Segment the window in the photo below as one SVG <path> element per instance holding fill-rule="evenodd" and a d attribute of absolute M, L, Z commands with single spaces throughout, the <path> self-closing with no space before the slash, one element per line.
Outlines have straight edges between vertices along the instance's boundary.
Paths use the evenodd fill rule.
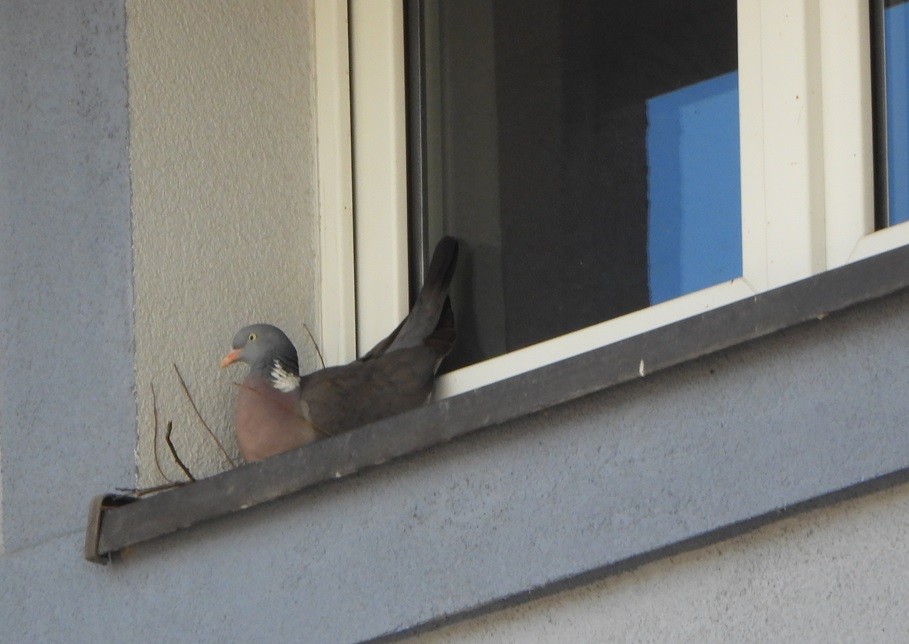
<path fill-rule="evenodd" d="M 460 392 L 656 328 L 909 242 L 909 232 L 901 225 L 875 231 L 869 6 L 867 0 L 834 0 L 822 3 L 794 3 L 789 0 L 738 0 L 732 19 L 710 37 L 734 39 L 735 55 L 665 87 L 637 94 L 639 115 L 637 177 L 647 188 L 626 189 L 623 198 L 638 198 L 638 256 L 637 301 L 630 296 L 615 311 L 583 313 L 558 330 L 547 320 L 531 320 L 542 327 L 493 346 L 467 347 L 474 357 L 496 356 L 445 374 L 436 389 L 444 396 Z M 443 172 L 481 175 L 482 164 L 501 170 L 477 191 L 538 205 L 520 192 L 520 179 L 508 174 L 508 159 L 475 158 L 475 168 L 465 161 L 472 142 L 458 138 L 453 157 L 442 160 L 428 143 L 434 135 L 461 127 L 462 134 L 495 141 L 490 152 L 504 153 L 502 127 L 516 126 L 501 117 L 481 119 L 491 98 L 489 77 L 510 50 L 495 38 L 496 12 L 508 2 L 470 2 L 493 16 L 467 33 L 488 55 L 461 62 L 474 72 L 445 68 L 446 47 L 457 46 L 458 2 L 384 0 L 350 3 L 357 270 L 357 332 L 360 346 L 368 346 L 395 324 L 407 309 L 407 239 L 433 238 L 451 215 L 472 211 L 454 202 L 465 195 L 444 190 L 462 185 Z M 677 207 L 666 237 L 657 236 L 661 197 L 658 187 L 673 172 L 661 157 L 660 113 L 694 101 L 728 115 L 738 102 L 738 122 L 704 117 L 717 130 L 708 137 L 710 151 L 734 148 L 738 128 L 739 193 L 727 192 L 711 211 L 726 216 L 739 204 L 739 259 L 729 241 L 738 231 L 730 218 L 709 227 L 721 235 L 710 254 L 720 265 L 706 277 L 684 281 L 685 261 L 667 262 L 671 269 L 661 271 L 651 257 L 690 257 L 704 253 L 698 246 L 678 246 L 686 227 L 685 199 L 662 198 Z M 567 218 L 585 208 L 566 208 L 558 200 L 569 194 L 583 203 L 604 203 L 603 179 L 584 175 L 584 169 L 608 167 L 601 157 L 610 147 L 593 139 L 595 129 L 564 129 L 558 138 L 549 130 L 540 134 L 576 147 L 582 160 L 574 169 L 564 148 L 554 150 L 560 165 L 575 171 L 556 178 L 579 189 L 551 191 L 538 200 Z M 420 84 L 407 83 L 405 57 L 413 57 L 414 37 L 404 38 L 416 5 L 420 25 L 451 25 L 451 38 L 443 44 L 424 32 L 422 60 L 439 62 L 435 77 L 429 64 Z M 581 71 L 596 79 L 604 71 L 565 62 L 590 60 L 599 45 L 580 36 L 567 50 L 552 49 L 532 62 L 545 69 Z M 475 122 L 495 134 L 440 121 L 448 111 L 443 92 L 445 75 L 453 86 L 468 83 L 474 98 Z M 407 121 L 422 123 L 420 149 L 427 152 L 408 177 Z M 408 231 L 408 202 L 429 212 L 424 230 Z M 565 109 L 589 116 L 590 97 L 580 92 Z M 572 225 L 538 230 L 561 248 L 563 237 Z M 567 3 L 563 6 L 607 13 L 615 3 Z M 425 114 L 408 111 L 407 92 L 424 95 Z M 699 144 L 682 136 L 674 144 L 684 157 Z M 531 288 L 517 302 L 539 317 Z M 521 5 L 554 12 L 563 5 L 553 0 Z M 559 13 L 547 28 L 570 29 L 569 20 Z M 526 280 L 564 283 L 543 270 Z M 556 95 L 567 98 L 582 84 L 571 82 Z M 507 319 L 492 308 L 480 308 L 479 316 Z M 582 22 L 579 33 L 596 28 L 595 15 Z M 622 41 L 640 56 L 653 49 L 635 49 L 634 37 Z M 727 164 L 704 173 L 735 173 Z M 517 86 L 511 92 L 518 99 L 530 88 Z M 634 82 L 657 79 L 659 74 L 644 74 Z M 645 21 L 636 24 L 638 35 L 651 24 Z M 666 45 L 667 58 L 681 50 Z M 716 181 L 725 187 L 736 185 L 725 178 Z M 703 12 L 716 3 L 697 3 Z M 608 283 L 631 283 L 611 276 Z M 528 181 L 537 195 L 543 188 Z M 527 229 L 543 225 L 535 220 Z"/>
<path fill-rule="evenodd" d="M 708 0 L 682 4 L 661 0 L 633 3 L 605 3 L 594 0 L 425 0 L 409 2 L 408 39 L 412 44 L 408 64 L 410 150 L 411 180 L 411 239 L 431 247 L 443 232 L 462 239 L 462 260 L 452 294 L 460 338 L 445 368 L 461 367 L 742 276 L 736 17 L 735 0 Z M 424 252 L 416 242 L 410 252 Z"/>

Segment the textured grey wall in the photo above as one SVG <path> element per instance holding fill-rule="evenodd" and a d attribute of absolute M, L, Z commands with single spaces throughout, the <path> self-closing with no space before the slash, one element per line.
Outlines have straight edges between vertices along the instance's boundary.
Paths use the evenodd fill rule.
<path fill-rule="evenodd" d="M 909 615 L 903 608 L 909 598 L 909 573 L 905 570 L 909 497 L 909 485 L 902 486 L 772 523 L 756 531 L 694 551 L 655 561 L 636 569 L 554 595 L 452 625 L 425 635 L 423 641 L 435 644 L 489 642 L 503 644 L 537 642 L 688 642 L 699 644 L 738 642 L 883 642 L 904 643 L 909 632 Z"/>
<path fill-rule="evenodd" d="M 19 1 L 0 4 L 0 181 L 0 217 L 4 233 L 0 277 L 0 456 L 2 462 L 4 553 L 0 558 L 0 640 L 25 641 L 136 639 L 179 641 L 257 640 L 322 642 L 359 640 L 465 610 L 565 578 L 909 464 L 905 378 L 909 360 L 909 295 L 892 298 L 454 442 L 316 490 L 148 544 L 103 568 L 80 559 L 84 515 L 89 496 L 131 481 L 135 416 L 133 405 L 125 81 L 122 3 L 111 0 Z M 871 548 L 822 565 L 845 572 L 871 556 Z M 851 607 L 874 592 L 844 584 L 834 590 Z M 767 612 L 810 610 L 810 606 L 791 607 L 783 595 Z M 835 619 L 819 622 L 818 639 L 838 633 Z M 909 582 L 899 577 L 892 594 L 909 600 Z M 904 611 L 893 610 L 891 633 L 905 627 Z M 906 547 L 891 568 L 909 570 Z"/>
<path fill-rule="evenodd" d="M 2 476 L 2 543 L 7 552 L 71 530 L 83 519 L 86 496 L 100 488 L 132 483 L 134 472 L 135 414 L 132 361 L 131 261 L 123 1 L 57 0 L 4 0 L 0 5 L 0 307 L 0 472 Z"/>

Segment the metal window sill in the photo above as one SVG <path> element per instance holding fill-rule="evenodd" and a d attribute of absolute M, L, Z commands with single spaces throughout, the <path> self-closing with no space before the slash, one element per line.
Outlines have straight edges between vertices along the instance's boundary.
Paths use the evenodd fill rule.
<path fill-rule="evenodd" d="M 807 322 L 820 323 L 828 314 L 909 289 L 909 246 L 871 257 L 639 335 L 355 430 L 257 463 L 247 465 L 136 501 L 112 494 L 95 497 L 90 506 L 84 553 L 86 560 L 104 564 L 123 549 L 352 474 L 369 467 L 443 443 L 464 434 L 524 416 L 614 386 L 641 378 L 640 365 L 643 359 L 649 374 Z"/>

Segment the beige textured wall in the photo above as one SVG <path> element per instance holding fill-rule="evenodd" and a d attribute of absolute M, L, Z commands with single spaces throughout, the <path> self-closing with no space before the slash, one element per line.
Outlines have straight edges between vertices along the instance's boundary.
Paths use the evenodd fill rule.
<path fill-rule="evenodd" d="M 415 639 L 430 644 L 485 642 L 507 643 L 558 642 L 901 642 L 909 641 L 909 547 L 909 484 L 771 524 L 757 531 L 695 551 L 662 560 L 602 581 L 445 628 Z"/>
<path fill-rule="evenodd" d="M 194 475 L 211 475 L 227 466 L 195 417 L 170 365 L 177 363 L 202 414 L 234 454 L 231 422 L 234 388 L 246 367 L 219 370 L 218 363 L 240 325 L 264 320 L 281 326 L 297 344 L 303 369 L 316 367 L 315 354 L 304 333 L 304 321 L 318 338 L 318 237 L 314 102 L 312 1 L 308 0 L 127 0 L 127 21 L 135 306 L 136 367 L 139 426 L 138 457 L 140 486 L 161 482 L 152 457 L 152 384 L 156 390 L 159 425 L 174 421 L 174 443 Z M 174 479 L 179 473 L 158 439 L 163 469 Z"/>

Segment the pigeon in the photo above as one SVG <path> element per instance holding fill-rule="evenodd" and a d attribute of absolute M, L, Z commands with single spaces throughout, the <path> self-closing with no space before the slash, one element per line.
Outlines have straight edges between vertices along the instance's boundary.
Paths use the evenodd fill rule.
<path fill-rule="evenodd" d="M 235 432 L 241 454 L 247 462 L 255 462 L 408 410 L 426 403 L 431 396 L 435 374 L 444 357 L 450 352 L 456 336 L 453 313 L 448 293 L 457 260 L 458 241 L 445 236 L 436 247 L 422 288 L 410 312 L 394 331 L 363 356 L 346 365 L 331 367 L 300 376 L 297 350 L 284 332 L 271 324 L 255 324 L 241 328 L 233 338 L 232 349 L 220 362 L 222 368 L 237 362 L 249 364 L 249 372 L 239 387 L 236 403 Z"/>

